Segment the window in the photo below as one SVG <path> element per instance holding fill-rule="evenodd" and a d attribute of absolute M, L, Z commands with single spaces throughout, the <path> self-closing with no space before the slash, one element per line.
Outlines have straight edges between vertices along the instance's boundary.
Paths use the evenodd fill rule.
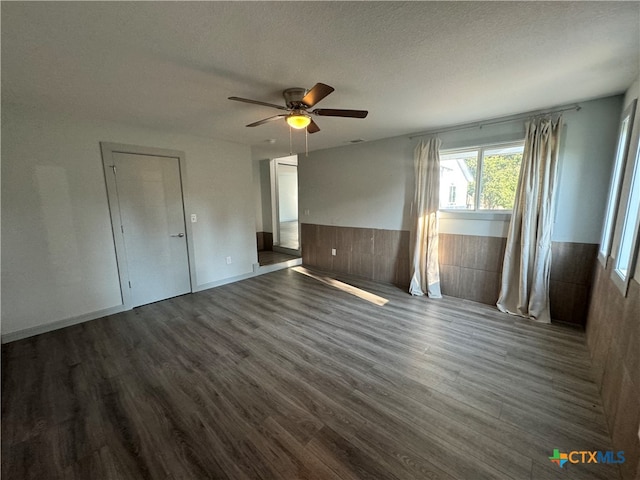
<path fill-rule="evenodd" d="M 523 151 L 523 142 L 502 145 L 494 145 L 483 147 L 451 151 L 443 151 L 440 155 L 440 209 L 452 211 L 509 211 L 513 209 Z"/>
<path fill-rule="evenodd" d="M 624 165 L 627 157 L 630 134 L 632 127 L 636 103 L 635 99 L 623 113 L 623 118 L 621 123 L 609 192 L 609 195 L 602 232 L 598 257 L 602 265 L 606 266 L 606 262 L 611 250 L 611 244 L 615 222 L 615 216 L 618 205 L 621 185 L 624 171 Z"/>
<path fill-rule="evenodd" d="M 639 145 L 633 168 L 629 193 L 624 211 L 624 215 L 620 240 L 614 266 L 613 274 L 613 279 L 626 297 L 629 280 L 632 276 L 635 265 L 635 255 L 637 248 L 640 225 L 640 145 Z"/>

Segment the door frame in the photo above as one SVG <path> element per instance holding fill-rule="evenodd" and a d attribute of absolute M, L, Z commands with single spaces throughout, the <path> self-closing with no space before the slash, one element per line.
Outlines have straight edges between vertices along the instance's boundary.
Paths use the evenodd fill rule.
<path fill-rule="evenodd" d="M 196 284 L 195 271 L 195 263 L 193 257 L 194 248 L 191 221 L 187 221 L 187 197 L 185 193 L 184 180 L 186 173 L 186 164 L 184 152 L 173 150 L 108 142 L 100 142 L 100 146 L 108 200 L 108 204 L 115 250 L 120 287 L 122 304 L 125 310 L 133 309 L 129 285 L 129 272 L 123 233 L 120 227 L 121 225 L 118 192 L 113 170 L 113 155 L 117 153 L 163 157 L 178 159 L 180 178 L 180 183 L 182 199 L 182 210 L 185 228 L 189 276 L 190 282 L 190 292 L 193 292 Z"/>
<path fill-rule="evenodd" d="M 298 165 L 298 158 L 296 154 L 270 159 L 271 194 L 272 202 L 272 219 L 273 241 L 273 251 L 299 256 L 301 252 L 301 246 L 300 237 L 301 235 L 299 205 L 298 203 L 298 249 L 292 249 L 280 246 L 280 224 L 279 201 L 278 165 L 284 165 L 295 166 L 297 173 Z"/>

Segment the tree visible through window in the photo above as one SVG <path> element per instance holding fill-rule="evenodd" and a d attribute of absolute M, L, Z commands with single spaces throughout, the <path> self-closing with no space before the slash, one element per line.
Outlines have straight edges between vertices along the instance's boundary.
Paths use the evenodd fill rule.
<path fill-rule="evenodd" d="M 447 210 L 464 210 L 468 211 L 489 210 L 513 210 L 523 151 L 523 142 L 517 144 L 499 145 L 446 152 L 442 152 L 440 156 L 441 167 L 440 172 L 441 191 L 440 196 L 440 208 Z"/>

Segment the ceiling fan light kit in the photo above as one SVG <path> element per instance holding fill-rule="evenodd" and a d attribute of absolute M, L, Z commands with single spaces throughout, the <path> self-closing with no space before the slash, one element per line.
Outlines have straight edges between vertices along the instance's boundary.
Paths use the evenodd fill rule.
<path fill-rule="evenodd" d="M 306 114 L 301 111 L 295 111 L 286 117 L 286 121 L 288 125 L 295 129 L 303 129 L 307 127 L 311 122 L 311 118 Z"/>
<path fill-rule="evenodd" d="M 290 88 L 283 90 L 283 95 L 286 107 L 265 102 L 237 97 L 228 97 L 231 100 L 270 107 L 289 112 L 288 114 L 282 114 L 273 116 L 247 125 L 247 127 L 255 127 L 271 121 L 283 118 L 290 127 L 297 129 L 306 129 L 307 133 L 312 134 L 321 130 L 318 126 L 312 119 L 310 115 L 352 118 L 365 118 L 369 112 L 364 110 L 326 109 L 317 109 L 310 111 L 309 109 L 334 91 L 334 87 L 321 83 L 317 83 L 310 91 L 300 87 Z"/>

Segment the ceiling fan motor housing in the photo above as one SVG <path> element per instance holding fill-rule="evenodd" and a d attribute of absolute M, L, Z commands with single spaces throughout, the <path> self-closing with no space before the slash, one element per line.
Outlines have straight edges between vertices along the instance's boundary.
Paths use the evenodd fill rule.
<path fill-rule="evenodd" d="M 283 96 L 286 102 L 286 106 L 290 109 L 298 109 L 306 107 L 302 102 L 303 97 L 307 94 L 307 89 L 298 87 L 293 88 L 289 88 L 283 91 Z"/>
<path fill-rule="evenodd" d="M 305 128 L 308 133 L 312 134 L 321 130 L 311 118 L 311 114 L 332 117 L 340 117 L 363 118 L 367 117 L 368 111 L 364 110 L 330 109 L 316 109 L 312 111 L 308 110 L 334 91 L 334 87 L 321 83 L 317 83 L 309 90 L 299 87 L 285 89 L 282 93 L 286 104 L 286 107 L 266 102 L 238 97 L 229 97 L 230 100 L 259 105 L 289 112 L 285 114 L 275 115 L 253 123 L 246 125 L 248 127 L 254 127 L 280 119 L 284 118 L 291 127 L 300 129 Z"/>

